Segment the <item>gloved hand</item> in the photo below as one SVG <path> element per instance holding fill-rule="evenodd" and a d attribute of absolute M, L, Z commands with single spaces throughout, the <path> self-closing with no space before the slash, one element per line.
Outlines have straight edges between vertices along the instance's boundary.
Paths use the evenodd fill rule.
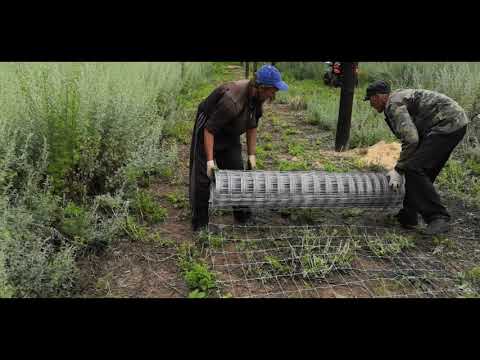
<path fill-rule="evenodd" d="M 255 170 L 256 168 L 256 155 L 249 155 L 248 158 L 248 162 L 247 164 L 248 170 Z"/>
<path fill-rule="evenodd" d="M 211 180 L 213 176 L 215 170 L 218 170 L 218 167 L 216 167 L 214 160 L 209 160 L 211 161 L 207 161 L 207 175 L 210 179 Z"/>
<path fill-rule="evenodd" d="M 387 177 L 389 178 L 389 185 L 394 191 L 398 191 L 402 182 L 403 176 L 394 169 L 387 173 Z"/>

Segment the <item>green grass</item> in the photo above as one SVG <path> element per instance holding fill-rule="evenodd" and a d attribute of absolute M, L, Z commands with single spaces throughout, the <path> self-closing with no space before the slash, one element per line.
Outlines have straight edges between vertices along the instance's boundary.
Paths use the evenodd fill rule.
<path fill-rule="evenodd" d="M 465 272 L 465 279 L 470 282 L 475 286 L 479 288 L 480 288 L 480 266 L 476 266 Z"/>
<path fill-rule="evenodd" d="M 380 116 L 375 117 L 368 104 L 361 101 L 368 83 L 374 80 L 383 79 L 391 83 L 393 89 L 404 88 L 425 88 L 441 92 L 455 99 L 466 111 L 470 118 L 480 113 L 480 63 L 420 63 L 384 62 L 368 63 L 359 63 L 359 76 L 360 86 L 356 89 L 354 107 L 352 115 L 351 147 L 370 146 L 381 140 L 392 139 L 391 134 Z M 323 75 L 326 68 L 322 62 L 285 62 L 277 64 L 280 70 L 285 72 L 285 77 L 290 86 L 290 90 L 286 93 L 281 93 L 278 102 L 290 104 L 295 108 L 301 97 L 307 105 L 307 122 L 312 125 L 316 125 L 324 130 L 335 131 L 338 114 L 338 104 L 340 90 L 324 86 L 322 80 Z M 480 126 L 471 126 L 467 136 L 472 144 L 478 144 L 480 137 Z"/>
<path fill-rule="evenodd" d="M 386 233 L 382 238 L 378 237 L 373 237 L 367 240 L 367 245 L 370 250 L 377 256 L 382 257 L 394 256 L 405 250 L 415 247 L 415 242 L 414 238 L 410 236 L 406 236 L 392 233 Z"/>
<path fill-rule="evenodd" d="M 202 230 L 197 236 L 198 242 L 203 245 L 209 246 L 215 248 L 221 248 L 224 242 L 224 240 L 222 236 L 217 234 L 212 233 L 207 230 Z"/>
<path fill-rule="evenodd" d="M 170 204 L 175 208 L 182 209 L 186 208 L 188 205 L 188 200 L 185 193 L 180 191 L 176 191 L 165 195 L 165 197 Z"/>
<path fill-rule="evenodd" d="M 288 154 L 292 155 L 293 156 L 303 156 L 305 153 L 305 149 L 304 145 L 297 143 L 292 143 L 288 145 Z"/>
<path fill-rule="evenodd" d="M 132 210 L 138 217 L 141 220 L 151 224 L 156 224 L 161 222 L 166 219 L 168 214 L 166 209 L 159 205 L 155 199 L 152 194 L 147 191 L 143 190 L 139 190 L 133 200 L 132 205 Z"/>
<path fill-rule="evenodd" d="M 287 171 L 304 170 L 308 170 L 309 168 L 308 164 L 307 162 L 303 160 L 298 161 L 278 160 L 280 161 L 276 161 L 276 167 L 281 171 Z"/>
<path fill-rule="evenodd" d="M 480 205 L 480 177 L 477 172 L 479 167 L 477 162 L 475 160 L 471 159 L 464 161 L 454 158 L 449 160 L 437 178 L 436 183 L 442 189 L 470 204 Z"/>
<path fill-rule="evenodd" d="M 183 273 L 185 281 L 190 291 L 188 298 L 203 298 L 211 296 L 216 288 L 216 277 L 208 268 L 204 261 L 200 259 L 199 253 L 193 244 L 183 243 L 177 248 L 178 260 L 178 264 Z M 203 236 L 208 236 L 204 234 Z"/>
<path fill-rule="evenodd" d="M 0 228 L 9 229 L 8 249 L 0 247 L 0 254 L 10 265 L 0 277 L 0 287 L 11 289 L 16 296 L 68 295 L 75 290 L 76 257 L 86 248 L 97 248 L 125 236 L 135 240 L 145 239 L 148 232 L 139 222 L 155 223 L 163 220 L 167 212 L 138 187 L 148 187 L 152 177 L 176 177 L 177 148 L 174 143 L 187 143 L 191 125 L 185 119 L 190 119 L 198 100 L 211 90 L 209 79 L 218 78 L 218 72 L 225 68 L 224 64 L 193 63 L 49 63 L 5 63 L 0 65 L 1 93 L 0 110 L 0 211 L 5 215 L 0 221 Z M 42 281 L 34 279 L 35 272 L 44 276 Z M 128 201 L 132 204 L 131 210 L 137 214 L 129 214 Z"/>

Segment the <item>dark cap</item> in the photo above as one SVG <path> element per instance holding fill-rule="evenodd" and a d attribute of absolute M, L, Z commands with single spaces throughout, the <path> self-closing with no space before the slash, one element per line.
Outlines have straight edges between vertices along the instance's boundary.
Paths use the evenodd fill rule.
<path fill-rule="evenodd" d="M 372 83 L 367 87 L 366 94 L 364 101 L 368 101 L 369 100 L 371 96 L 373 96 L 377 94 L 389 94 L 391 91 L 390 87 L 385 81 L 381 80 L 377 80 Z"/>

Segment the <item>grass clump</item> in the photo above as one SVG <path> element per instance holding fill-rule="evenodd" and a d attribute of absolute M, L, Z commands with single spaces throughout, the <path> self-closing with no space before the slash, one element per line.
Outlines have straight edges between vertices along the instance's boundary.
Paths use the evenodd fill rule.
<path fill-rule="evenodd" d="M 133 200 L 132 205 L 132 209 L 134 213 L 138 215 L 138 218 L 151 224 L 156 224 L 165 221 L 167 217 L 167 210 L 158 204 L 149 192 L 143 190 L 139 190 Z"/>
<path fill-rule="evenodd" d="M 392 233 L 388 233 L 381 237 L 377 236 L 367 239 L 367 246 L 375 255 L 380 257 L 393 256 L 398 254 L 405 250 L 410 249 L 415 247 L 415 240 L 410 236 L 406 236 Z"/>
<path fill-rule="evenodd" d="M 205 298 L 211 295 L 213 290 L 216 289 L 216 276 L 209 270 L 207 265 L 199 258 L 199 255 L 194 245 L 186 243 L 181 244 L 177 250 L 178 256 L 178 263 L 183 272 L 185 281 L 189 289 L 190 289 L 189 298 Z"/>

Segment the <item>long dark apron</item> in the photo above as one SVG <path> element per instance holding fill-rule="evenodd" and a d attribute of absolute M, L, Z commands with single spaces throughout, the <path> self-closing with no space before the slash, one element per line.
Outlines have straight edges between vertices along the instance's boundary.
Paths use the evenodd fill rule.
<path fill-rule="evenodd" d="M 210 181 L 207 175 L 206 158 L 203 135 L 208 116 L 199 108 L 192 136 L 190 155 L 190 163 L 189 186 L 190 202 L 192 213 L 192 224 L 193 230 L 197 230 L 207 225 L 209 221 L 209 211 Z M 244 170 L 241 148 L 240 136 L 224 136 L 216 136 L 214 146 L 214 156 L 218 166 L 220 169 L 239 170 Z M 243 208 L 240 208 L 232 212 L 236 220 L 242 222 L 246 221 L 250 215 L 249 211 Z"/>

